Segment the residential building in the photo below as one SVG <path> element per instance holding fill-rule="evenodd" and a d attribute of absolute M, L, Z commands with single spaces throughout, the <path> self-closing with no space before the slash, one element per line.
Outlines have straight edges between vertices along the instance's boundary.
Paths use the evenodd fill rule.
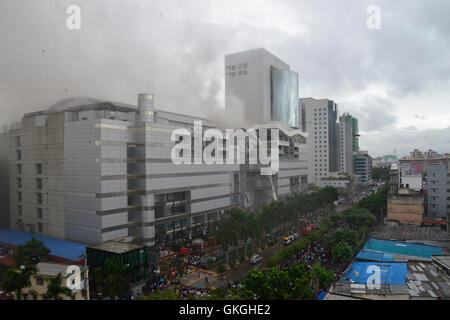
<path fill-rule="evenodd" d="M 449 159 L 439 164 L 428 165 L 427 184 L 427 215 L 431 217 L 445 219 L 450 212 L 450 174 Z"/>
<path fill-rule="evenodd" d="M 299 89 L 298 74 L 290 70 L 290 66 L 263 48 L 225 55 L 225 102 L 227 114 L 234 117 L 238 114 L 241 119 L 245 119 L 247 127 L 253 125 L 262 124 L 274 121 L 279 121 L 287 124 L 292 127 L 299 128 L 298 101 Z"/>
<path fill-rule="evenodd" d="M 409 164 L 414 163 L 422 165 L 422 172 L 426 173 L 429 165 L 434 165 L 432 164 L 439 165 L 443 161 L 450 159 L 450 154 L 446 153 L 447 154 L 440 154 L 430 149 L 429 151 L 423 152 L 417 149 L 413 150 L 415 151 L 410 152 L 409 156 L 399 159 L 400 164 Z"/>
<path fill-rule="evenodd" d="M 51 263 L 41 262 L 36 265 L 37 271 L 36 275 L 31 275 L 30 280 L 30 286 L 22 289 L 22 300 L 46 300 L 51 298 L 46 296 L 50 280 L 56 278 L 60 273 L 61 277 L 61 286 L 70 289 L 71 295 L 60 294 L 58 299 L 65 300 L 89 300 L 89 280 L 88 282 L 89 273 L 87 267 L 83 266 L 77 266 L 78 270 L 74 272 L 73 266 Z"/>
<path fill-rule="evenodd" d="M 360 151 L 355 155 L 354 160 L 354 173 L 361 176 L 361 184 L 364 185 L 368 185 L 371 183 L 372 175 L 372 159 L 368 153 L 368 151 Z"/>
<path fill-rule="evenodd" d="M 341 164 L 340 171 L 352 175 L 354 174 L 354 154 L 359 151 L 359 147 L 358 120 L 347 113 L 341 116 L 339 121 L 340 123 L 340 162 Z"/>
<path fill-rule="evenodd" d="M 301 116 L 301 122 L 302 130 L 308 133 L 307 141 L 308 155 L 308 183 L 314 183 L 319 185 L 320 179 L 341 171 L 340 146 L 340 127 L 338 121 L 338 106 L 333 100 L 323 99 L 305 98 L 299 100 L 299 113 Z"/>
<path fill-rule="evenodd" d="M 8 168 L 9 164 L 9 145 L 10 139 L 7 126 L 4 127 L 2 135 L 0 133 L 0 229 L 5 229 L 9 228 L 9 199 L 10 195 L 9 190 L 9 172 Z"/>
<path fill-rule="evenodd" d="M 422 165 L 419 163 L 401 163 L 400 180 L 400 187 L 410 189 L 415 191 L 419 191 L 423 190 L 423 180 Z"/>
<path fill-rule="evenodd" d="M 424 194 L 419 192 L 415 192 L 409 189 L 404 188 L 400 188 L 396 194 L 389 193 L 388 196 L 387 220 L 396 223 L 402 224 L 406 224 L 421 225 L 424 219 Z"/>

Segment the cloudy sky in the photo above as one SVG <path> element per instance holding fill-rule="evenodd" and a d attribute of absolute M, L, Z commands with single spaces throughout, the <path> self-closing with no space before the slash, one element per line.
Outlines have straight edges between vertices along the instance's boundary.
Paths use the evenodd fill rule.
<path fill-rule="evenodd" d="M 413 148 L 427 149 L 432 148 L 441 153 L 450 151 L 450 1 L 446 0 L 339 0 L 129 0 L 39 0 L 1 0 L 0 8 L 0 125 L 19 120 L 23 113 L 44 109 L 63 98 L 74 96 L 87 96 L 134 104 L 137 93 L 147 91 L 149 81 L 159 109 L 204 116 L 219 108 L 224 108 L 224 54 L 263 47 L 288 63 L 300 76 L 300 97 L 331 98 L 339 104 L 340 112 L 349 112 L 360 119 L 361 147 L 368 150 L 372 156 L 390 154 L 397 150 L 398 155 L 405 155 Z M 81 30 L 69 30 L 66 26 L 67 8 L 71 3 L 81 7 Z M 367 7 L 377 5 L 381 11 L 381 30 L 367 29 Z"/>

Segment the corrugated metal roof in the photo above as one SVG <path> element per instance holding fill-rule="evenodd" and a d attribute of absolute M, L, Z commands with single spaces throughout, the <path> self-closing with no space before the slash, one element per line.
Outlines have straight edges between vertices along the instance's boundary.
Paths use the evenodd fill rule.
<path fill-rule="evenodd" d="M 364 249 L 399 255 L 415 257 L 430 259 L 432 255 L 443 255 L 443 251 L 441 247 L 411 243 L 385 240 L 370 238 L 364 247 Z"/>
<path fill-rule="evenodd" d="M 24 244 L 33 237 L 38 240 L 42 241 L 46 247 L 50 249 L 50 253 L 51 255 L 75 261 L 79 261 L 82 260 L 82 255 L 85 255 L 87 245 L 85 244 L 74 242 L 53 238 L 48 237 L 14 230 L 0 230 L 0 242 L 6 243 L 12 245 L 17 246 L 20 244 Z"/>

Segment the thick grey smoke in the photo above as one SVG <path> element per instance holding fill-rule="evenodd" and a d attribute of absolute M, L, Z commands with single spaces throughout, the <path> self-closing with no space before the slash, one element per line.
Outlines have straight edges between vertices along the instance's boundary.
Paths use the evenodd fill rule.
<path fill-rule="evenodd" d="M 361 130 L 368 135 L 361 137 L 361 145 L 375 155 L 390 153 L 394 147 L 404 154 L 419 144 L 425 145 L 429 135 L 435 135 L 433 148 L 440 152 L 450 151 L 440 137 L 448 132 L 450 121 L 448 108 L 450 80 L 450 2 L 446 0 L 425 1 L 353 0 L 334 1 L 328 0 L 303 1 L 297 0 L 276 1 L 272 0 L 132 0 L 128 1 L 90 0 L 1 0 L 0 8 L 0 125 L 19 120 L 24 113 L 46 108 L 61 99 L 73 96 L 85 96 L 135 104 L 138 92 L 152 91 L 156 96 L 156 107 L 163 110 L 186 113 L 212 119 L 226 127 L 246 122 L 245 109 L 224 113 L 224 55 L 231 52 L 264 47 L 291 65 L 300 75 L 300 97 L 331 98 L 339 103 L 341 112 L 348 111 L 361 119 Z M 385 134 L 409 136 L 408 128 L 417 127 L 416 138 L 409 141 L 402 139 L 402 145 L 392 145 L 371 137 L 381 131 Z M 80 5 L 82 17 L 81 30 L 67 30 L 66 25 L 68 4 Z M 372 4 L 379 5 L 382 14 L 381 29 L 376 31 L 366 29 L 367 7 Z"/>

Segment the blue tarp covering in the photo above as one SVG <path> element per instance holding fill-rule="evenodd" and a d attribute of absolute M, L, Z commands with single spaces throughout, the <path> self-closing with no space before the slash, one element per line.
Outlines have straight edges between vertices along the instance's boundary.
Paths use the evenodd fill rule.
<path fill-rule="evenodd" d="M 68 259 L 75 261 L 79 261 L 83 258 L 79 257 L 85 254 L 87 245 L 85 244 L 58 239 L 29 233 L 12 230 L 0 230 L 0 242 L 16 246 L 20 244 L 24 244 L 33 237 L 38 240 L 42 241 L 46 247 L 50 249 L 50 254 L 56 256 Z"/>
<path fill-rule="evenodd" d="M 371 250 L 363 249 L 358 254 L 356 258 L 362 260 L 374 261 L 385 262 L 394 262 L 394 255 L 392 254 L 381 252 Z"/>
<path fill-rule="evenodd" d="M 426 258 L 431 258 L 432 255 L 443 255 L 443 251 L 441 247 L 410 243 L 377 239 L 371 238 L 365 245 L 365 249 L 369 250 L 382 252 L 386 253 L 402 255 L 419 257 Z"/>
<path fill-rule="evenodd" d="M 359 284 L 366 284 L 369 277 L 374 274 L 373 271 L 370 273 L 366 272 L 370 266 L 376 266 L 380 267 L 381 271 L 381 284 L 385 284 L 400 285 L 406 284 L 406 277 L 409 273 L 407 263 L 393 263 L 371 262 L 354 262 L 352 265 L 350 270 L 346 272 L 344 276 L 344 280 L 352 279 L 355 282 Z"/>
<path fill-rule="evenodd" d="M 327 295 L 327 293 L 325 292 L 321 292 L 318 296 L 318 300 L 323 300 Z"/>

